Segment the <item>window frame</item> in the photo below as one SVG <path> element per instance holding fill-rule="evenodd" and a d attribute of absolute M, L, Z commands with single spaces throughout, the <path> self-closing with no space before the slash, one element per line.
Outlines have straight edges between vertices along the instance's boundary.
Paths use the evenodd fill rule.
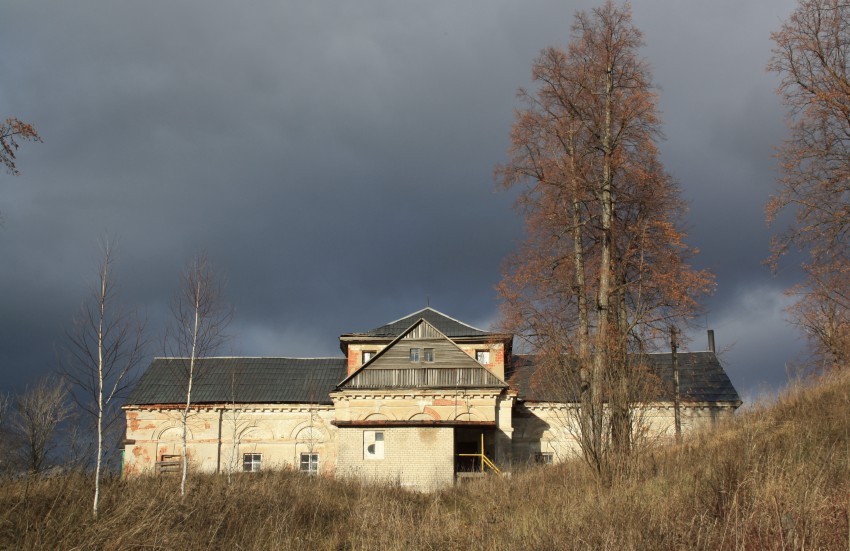
<path fill-rule="evenodd" d="M 418 363 L 421 361 L 420 348 L 410 348 L 409 351 L 410 362 L 413 363 Z"/>
<path fill-rule="evenodd" d="M 367 461 L 374 461 L 383 460 L 385 456 L 385 434 L 383 430 L 363 430 L 363 458 Z M 371 446 L 373 451 L 368 451 Z"/>
<path fill-rule="evenodd" d="M 435 352 L 434 348 L 423 348 L 423 361 L 427 363 L 433 363 L 435 360 Z"/>
<path fill-rule="evenodd" d="M 301 452 L 299 456 L 299 471 L 312 476 L 317 476 L 319 468 L 319 454 L 315 452 Z M 306 456 L 306 462 L 304 461 Z"/>
<path fill-rule="evenodd" d="M 554 452 L 535 452 L 534 458 L 535 464 L 548 465 L 552 465 L 554 462 Z"/>
<path fill-rule="evenodd" d="M 491 363 L 490 360 L 491 355 L 490 354 L 491 351 L 488 349 L 475 349 L 475 357 L 476 361 L 477 361 L 483 365 L 488 365 Z M 485 361 L 479 360 L 479 355 L 483 357 Z"/>
<path fill-rule="evenodd" d="M 242 463 L 243 467 L 242 472 L 260 472 L 262 469 L 262 453 L 251 452 L 249 453 L 243 453 L 243 459 Z M 248 459 L 250 455 L 250 462 Z"/>
<path fill-rule="evenodd" d="M 367 363 L 376 356 L 377 352 L 373 350 L 365 350 L 361 352 L 361 365 L 365 365 Z M 368 359 L 367 357 L 368 354 Z"/>

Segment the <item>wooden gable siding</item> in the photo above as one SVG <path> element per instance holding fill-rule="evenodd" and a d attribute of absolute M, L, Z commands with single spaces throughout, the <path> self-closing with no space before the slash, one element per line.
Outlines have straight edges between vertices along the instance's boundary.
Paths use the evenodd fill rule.
<path fill-rule="evenodd" d="M 413 369 L 421 367 L 442 368 L 469 368 L 482 367 L 477 361 L 461 350 L 447 338 L 427 338 L 413 339 L 403 338 L 387 349 L 369 365 L 364 369 Z M 434 362 L 425 362 L 424 351 L 427 347 L 434 350 Z M 419 362 L 410 361 L 410 348 L 419 348 Z"/>
<path fill-rule="evenodd" d="M 384 350 L 367 365 L 349 379 L 342 387 L 351 389 L 412 388 L 497 388 L 506 386 L 501 380 L 432 326 L 423 320 L 412 328 Z M 417 361 L 411 361 L 411 348 L 419 349 L 419 357 Z M 425 349 L 433 349 L 433 361 L 426 361 Z"/>
<path fill-rule="evenodd" d="M 439 339 L 444 340 L 441 334 L 430 324 L 424 321 L 422 321 L 414 327 L 406 334 L 402 338 L 405 340 L 432 339 Z"/>

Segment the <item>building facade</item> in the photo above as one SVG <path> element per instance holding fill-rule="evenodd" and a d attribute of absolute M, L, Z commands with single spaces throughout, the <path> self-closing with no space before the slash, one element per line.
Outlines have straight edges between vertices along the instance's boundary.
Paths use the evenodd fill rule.
<path fill-rule="evenodd" d="M 571 394 L 541 383 L 541 373 L 531 357 L 512 355 L 513 336 L 474 328 L 429 307 L 366 332 L 343 334 L 340 338 L 341 358 L 205 358 L 198 361 L 193 381 L 192 406 L 186 419 L 188 456 L 195 470 L 219 473 L 289 468 L 309 473 L 352 477 L 428 491 L 452 485 L 461 478 L 488 470 L 508 470 L 519 462 L 559 462 L 577 453 L 573 419 L 576 409 Z M 157 358 L 143 375 L 124 407 L 128 427 L 124 444 L 124 476 L 160 473 L 178 468 L 182 445 L 183 410 L 186 402 L 186 360 L 179 358 Z M 741 401 L 713 351 L 677 354 L 681 423 L 684 431 L 734 413 Z M 675 431 L 673 390 L 671 386 L 674 358 L 669 354 L 647 355 L 659 383 L 657 398 L 640 410 L 646 433 L 658 438 L 672 437 Z"/>

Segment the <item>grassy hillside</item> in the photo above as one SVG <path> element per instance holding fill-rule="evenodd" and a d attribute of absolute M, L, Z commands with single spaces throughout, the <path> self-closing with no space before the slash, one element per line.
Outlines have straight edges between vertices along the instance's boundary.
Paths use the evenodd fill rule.
<path fill-rule="evenodd" d="M 642 460 L 635 476 L 610 488 L 598 487 L 579 464 L 533 469 L 430 495 L 414 494 L 401 489 L 302 476 L 298 473 L 268 473 L 240 476 L 229 487 L 224 477 L 194 476 L 187 499 L 180 500 L 175 479 L 114 480 L 106 482 L 100 520 L 91 520 L 91 480 L 79 475 L 32 481 L 20 480 L 4 483 L 0 495 L 0 548 L 26 549 L 428 549 L 850 549 L 850 377 L 846 373 L 787 391 L 774 404 L 749 411 L 726 426 L 688 438 L 683 445 L 660 449 Z"/>

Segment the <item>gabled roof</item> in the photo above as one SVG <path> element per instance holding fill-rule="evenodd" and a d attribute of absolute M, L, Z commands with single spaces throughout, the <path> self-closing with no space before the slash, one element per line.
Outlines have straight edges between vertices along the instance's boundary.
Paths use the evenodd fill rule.
<path fill-rule="evenodd" d="M 449 338 L 425 318 L 419 318 L 395 337 L 392 341 L 365 364 L 355 371 L 338 385 L 337 389 L 344 390 L 350 388 L 506 388 L 507 384 L 459 348 L 455 342 Z M 432 347 L 442 342 L 445 347 L 437 352 L 441 355 L 433 365 L 406 365 L 409 349 L 404 352 L 404 364 L 400 364 L 395 348 L 401 341 L 431 343 Z M 449 362 L 443 363 L 442 352 L 449 352 Z M 381 367 L 387 361 L 391 362 L 385 367 Z"/>
<path fill-rule="evenodd" d="M 680 395 L 682 402 L 722 402 L 740 405 L 741 400 L 731 381 L 713 352 L 678 352 Z M 519 391 L 519 400 L 542 402 L 578 402 L 578 388 L 560 389 L 556 392 L 547 382 L 551 379 L 540 366 L 536 365 L 534 356 L 529 355 L 513 356 L 513 372 L 508 382 Z M 645 355 L 650 370 L 659 378 L 660 394 L 657 399 L 664 401 L 674 401 L 674 390 L 672 356 L 669 352 Z"/>
<path fill-rule="evenodd" d="M 448 316 L 432 308 L 427 307 L 419 311 L 410 314 L 404 317 L 363 333 L 352 333 L 343 335 L 343 337 L 380 337 L 395 338 L 407 330 L 420 319 L 424 319 L 444 335 L 450 338 L 467 337 L 486 337 L 493 334 L 489 332 L 473 327 Z"/>
<path fill-rule="evenodd" d="M 204 404 L 234 402 L 239 403 L 303 403 L 332 404 L 329 394 L 346 375 L 346 358 L 238 358 L 205 358 L 197 360 L 196 369 L 197 376 L 193 382 L 192 403 Z M 186 403 L 186 360 L 179 358 L 156 358 L 142 376 L 126 401 L 127 405 L 175 404 Z"/>

